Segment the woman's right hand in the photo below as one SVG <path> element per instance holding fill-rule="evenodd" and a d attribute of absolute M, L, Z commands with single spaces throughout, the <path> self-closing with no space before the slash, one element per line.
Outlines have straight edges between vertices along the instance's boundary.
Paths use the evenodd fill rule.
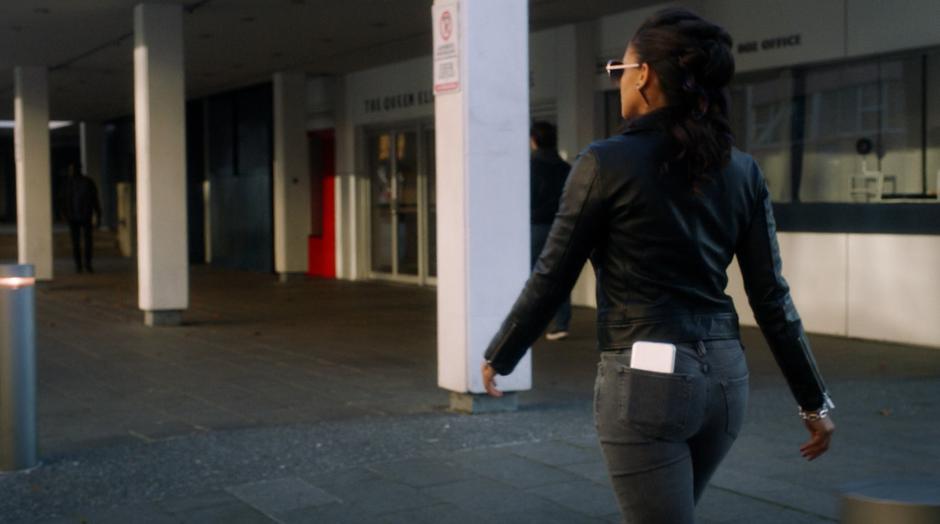
<path fill-rule="evenodd" d="M 488 394 L 493 397 L 499 397 L 503 396 L 503 392 L 496 387 L 495 380 L 497 373 L 493 367 L 488 362 L 484 362 L 481 369 L 482 377 L 485 389 Z"/>
<path fill-rule="evenodd" d="M 816 420 L 805 420 L 804 422 L 811 436 L 810 440 L 800 447 L 801 456 L 811 461 L 817 458 L 827 451 L 830 445 L 831 436 L 835 430 L 835 425 L 830 417 L 827 417 Z"/>

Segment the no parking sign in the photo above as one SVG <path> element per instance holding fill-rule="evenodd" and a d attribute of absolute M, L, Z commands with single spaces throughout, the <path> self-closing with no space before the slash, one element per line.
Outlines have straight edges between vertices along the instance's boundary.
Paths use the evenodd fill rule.
<path fill-rule="evenodd" d="M 432 27 L 434 46 L 433 64 L 434 84 L 434 94 L 440 94 L 460 91 L 459 35 L 458 2 L 447 3 L 435 4 L 432 8 Z"/>

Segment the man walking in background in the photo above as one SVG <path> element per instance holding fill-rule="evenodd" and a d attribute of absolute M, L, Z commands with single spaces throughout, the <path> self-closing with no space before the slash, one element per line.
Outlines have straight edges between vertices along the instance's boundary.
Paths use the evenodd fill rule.
<path fill-rule="evenodd" d="M 532 152 L 530 163 L 530 213 L 531 235 L 531 266 L 534 268 L 539 256 L 545 245 L 555 216 L 558 210 L 560 198 L 571 166 L 560 157 L 557 150 L 557 132 L 555 126 L 547 122 L 534 122 L 530 131 L 530 145 Z M 570 296 L 562 303 L 554 318 L 553 324 L 546 335 L 547 340 L 560 340 L 567 337 L 571 315 Z"/>
<path fill-rule="evenodd" d="M 96 225 L 100 224 L 101 212 L 96 185 L 94 181 L 89 177 L 80 173 L 73 164 L 68 167 L 68 178 L 65 183 L 63 198 L 63 215 L 69 224 L 71 236 L 73 255 L 77 272 L 81 273 L 84 269 L 90 273 L 94 272 L 92 264 L 93 252 L 93 232 Z M 81 247 L 84 242 L 84 251 Z"/>

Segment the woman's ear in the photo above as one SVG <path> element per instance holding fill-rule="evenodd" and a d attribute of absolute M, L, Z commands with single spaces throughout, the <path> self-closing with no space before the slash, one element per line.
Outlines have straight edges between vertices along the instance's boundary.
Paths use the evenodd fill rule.
<path fill-rule="evenodd" d="M 650 66 L 646 63 L 642 63 L 638 69 L 638 73 L 636 84 L 636 88 L 640 90 L 644 89 L 647 85 L 649 81 L 650 77 Z"/>

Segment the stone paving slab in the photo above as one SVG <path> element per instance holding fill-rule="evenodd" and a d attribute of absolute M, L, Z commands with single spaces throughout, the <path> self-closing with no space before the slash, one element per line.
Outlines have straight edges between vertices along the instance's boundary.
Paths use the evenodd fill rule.
<path fill-rule="evenodd" d="M 475 472 L 480 476 L 518 488 L 524 489 L 553 484 L 559 484 L 578 480 L 575 475 L 559 468 L 548 466 L 522 457 L 509 455 L 490 457 L 481 452 L 469 457 L 458 455 L 453 458 L 465 468 Z"/>
<path fill-rule="evenodd" d="M 582 515 L 587 515 L 593 517 L 601 517 L 618 513 L 619 509 L 616 499 L 611 489 L 607 486 L 597 484 L 588 480 L 577 480 L 569 482 L 546 485 L 528 489 L 527 492 L 552 501 Z"/>
<path fill-rule="evenodd" d="M 452 483 L 469 479 L 474 474 L 451 460 L 437 460 L 423 457 L 394 462 L 373 465 L 368 468 L 387 478 L 415 488 L 421 488 Z"/>
<path fill-rule="evenodd" d="M 226 490 L 243 502 L 262 512 L 266 515 L 276 517 L 277 515 L 307 508 L 316 507 L 339 501 L 336 497 L 296 477 L 285 478 L 253 482 L 226 488 Z"/>

